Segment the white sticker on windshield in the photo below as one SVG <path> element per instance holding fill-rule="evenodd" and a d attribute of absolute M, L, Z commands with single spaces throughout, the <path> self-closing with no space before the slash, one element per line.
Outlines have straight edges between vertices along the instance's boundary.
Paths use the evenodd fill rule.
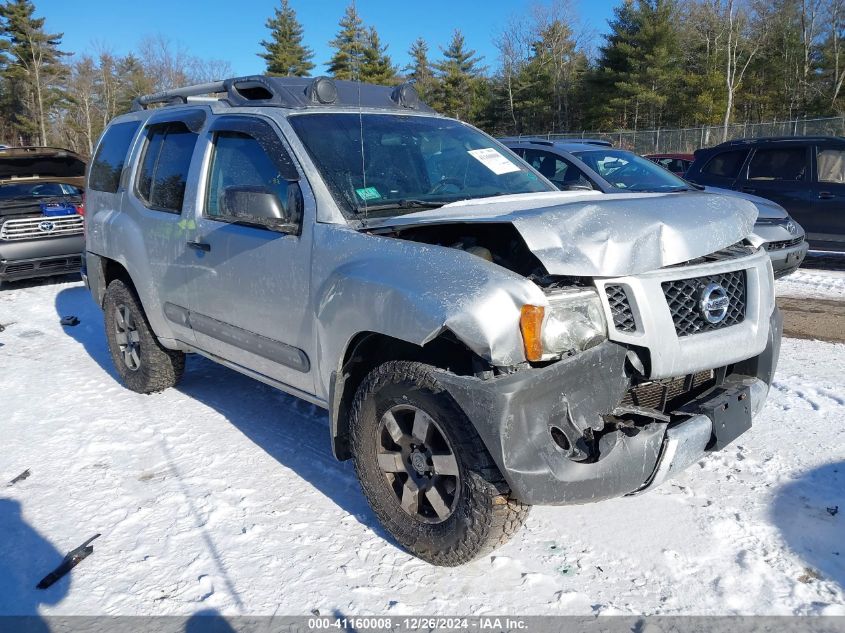
<path fill-rule="evenodd" d="M 467 152 L 493 172 L 498 175 L 520 171 L 520 167 L 516 165 L 494 148 L 487 148 L 483 149 L 470 150 Z"/>

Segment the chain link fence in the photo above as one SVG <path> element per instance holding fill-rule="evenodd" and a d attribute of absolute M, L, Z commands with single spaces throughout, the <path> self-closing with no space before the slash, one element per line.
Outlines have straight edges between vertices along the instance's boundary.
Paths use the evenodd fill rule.
<path fill-rule="evenodd" d="M 590 131 L 531 135 L 520 135 L 558 140 L 600 139 L 610 141 L 614 146 L 643 154 L 668 152 L 691 153 L 697 149 L 715 145 L 727 139 L 785 136 L 845 136 L 845 117 L 832 117 L 830 118 L 806 119 L 760 123 L 738 123 L 729 125 L 726 139 L 724 137 L 724 127 L 720 125 L 678 129 L 630 130 L 611 132 L 594 132 Z"/>

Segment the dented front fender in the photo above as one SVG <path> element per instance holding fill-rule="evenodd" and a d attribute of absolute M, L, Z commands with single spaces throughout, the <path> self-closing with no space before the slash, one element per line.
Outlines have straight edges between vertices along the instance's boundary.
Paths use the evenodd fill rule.
<path fill-rule="evenodd" d="M 471 350 L 494 365 L 514 365 L 525 360 L 519 325 L 520 308 L 525 304 L 545 305 L 547 300 L 539 288 L 519 275 L 463 251 L 363 233 L 333 225 L 317 225 L 315 232 L 315 253 L 312 273 L 317 329 L 318 392 L 328 393 L 331 372 L 335 370 L 349 342 L 359 332 L 375 332 L 422 346 L 447 329 Z"/>

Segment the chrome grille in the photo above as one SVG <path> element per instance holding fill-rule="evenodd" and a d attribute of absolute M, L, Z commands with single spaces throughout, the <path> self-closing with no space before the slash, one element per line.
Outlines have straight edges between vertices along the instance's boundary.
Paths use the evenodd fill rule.
<path fill-rule="evenodd" d="M 70 215 L 72 216 L 13 218 L 7 219 L 0 227 L 0 239 L 9 241 L 58 237 L 80 234 L 83 232 L 83 217 L 79 215 Z M 53 227 L 47 231 L 48 226 Z"/>
<path fill-rule="evenodd" d="M 605 290 L 615 329 L 622 332 L 632 332 L 636 331 L 636 324 L 630 302 L 626 291 L 624 287 L 620 285 L 606 285 Z"/>
<path fill-rule="evenodd" d="M 685 336 L 723 328 L 738 324 L 744 320 L 746 311 L 746 273 L 744 270 L 690 279 L 663 282 L 662 287 L 678 336 Z M 723 320 L 717 323 L 708 322 L 701 313 L 700 304 L 702 291 L 709 283 L 716 283 L 726 291 L 729 301 L 728 310 Z"/>
<path fill-rule="evenodd" d="M 766 250 L 770 251 L 787 249 L 801 244 L 804 240 L 804 235 L 796 238 L 789 240 L 769 242 L 763 245 Z"/>

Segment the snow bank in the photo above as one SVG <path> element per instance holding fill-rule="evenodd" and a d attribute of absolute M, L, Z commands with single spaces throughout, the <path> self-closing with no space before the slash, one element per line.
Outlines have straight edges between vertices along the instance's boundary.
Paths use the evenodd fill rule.
<path fill-rule="evenodd" d="M 845 272 L 839 271 L 811 269 L 800 268 L 793 273 L 776 281 L 776 292 L 778 296 L 788 296 L 788 297 L 829 299 L 845 301 Z"/>

